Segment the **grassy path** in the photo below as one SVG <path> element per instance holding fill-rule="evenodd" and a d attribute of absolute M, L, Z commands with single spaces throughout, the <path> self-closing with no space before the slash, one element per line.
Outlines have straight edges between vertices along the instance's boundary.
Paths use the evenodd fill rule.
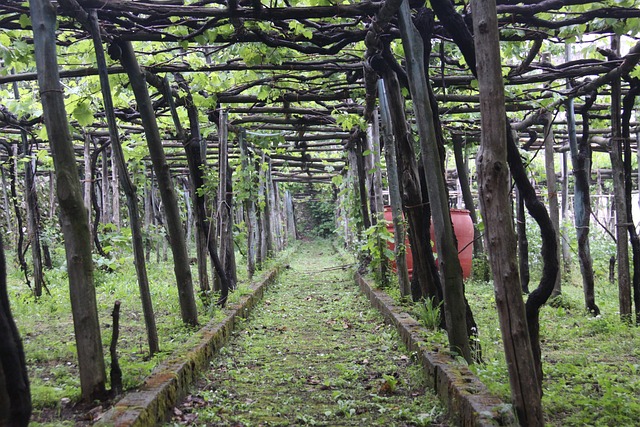
<path fill-rule="evenodd" d="M 302 245 L 279 280 L 266 294 L 262 305 L 251 315 L 242 329 L 211 363 L 211 369 L 199 383 L 199 390 L 195 391 L 176 409 L 169 425 L 258 426 L 319 425 L 326 426 L 422 426 L 439 425 L 445 421 L 437 398 L 424 388 L 420 369 L 414 364 L 393 329 L 387 326 L 358 291 L 349 270 L 340 268 L 341 261 L 328 243 L 315 241 Z"/>

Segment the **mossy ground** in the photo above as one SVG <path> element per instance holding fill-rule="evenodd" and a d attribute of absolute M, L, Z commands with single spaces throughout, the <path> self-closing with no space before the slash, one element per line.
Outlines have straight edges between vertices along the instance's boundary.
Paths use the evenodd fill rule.
<path fill-rule="evenodd" d="M 421 370 L 413 361 L 398 338 L 394 329 L 384 324 L 380 315 L 372 309 L 357 289 L 350 269 L 337 267 L 343 263 L 329 243 L 315 241 L 302 246 L 292 258 L 289 267 L 265 296 L 264 302 L 236 332 L 234 338 L 211 363 L 211 369 L 199 383 L 199 389 L 194 391 L 174 411 L 173 420 L 167 425 L 191 423 L 199 425 L 226 426 L 278 426 L 301 425 L 350 426 L 413 426 L 436 425 L 446 422 L 437 398 L 424 387 Z"/>

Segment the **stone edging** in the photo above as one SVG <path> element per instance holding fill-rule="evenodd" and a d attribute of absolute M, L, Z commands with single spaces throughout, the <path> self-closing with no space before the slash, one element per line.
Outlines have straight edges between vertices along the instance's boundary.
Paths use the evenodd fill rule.
<path fill-rule="evenodd" d="M 375 289 L 357 272 L 356 280 L 361 290 L 369 299 L 373 307 L 379 310 L 387 322 L 395 326 L 408 349 L 417 353 L 429 383 L 447 409 L 450 416 L 457 426 L 516 426 L 517 423 L 511 407 L 490 393 L 485 385 L 470 371 L 466 365 L 455 363 L 451 356 L 442 352 L 428 350 L 424 341 L 420 335 L 420 331 L 424 329 L 417 321 L 395 304 L 394 300 L 383 291 Z"/>
<path fill-rule="evenodd" d="M 281 269 L 280 265 L 271 270 L 261 282 L 251 286 L 251 293 L 242 296 L 238 302 L 229 307 L 227 316 L 220 322 L 211 321 L 198 332 L 201 337 L 197 345 L 183 354 L 175 354 L 155 368 L 137 391 L 128 393 L 111 408 L 103 416 L 95 425 L 100 426 L 134 426 L 138 427 L 154 426 L 165 419 L 168 410 L 172 408 L 187 392 L 189 387 L 199 376 L 200 372 L 207 367 L 210 360 L 220 348 L 224 346 L 229 339 L 239 317 L 246 317 L 263 296 L 265 289 L 276 279 Z"/>

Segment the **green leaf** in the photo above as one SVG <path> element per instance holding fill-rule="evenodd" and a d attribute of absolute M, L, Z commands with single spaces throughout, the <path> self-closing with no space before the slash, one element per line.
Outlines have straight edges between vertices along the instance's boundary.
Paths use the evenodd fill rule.
<path fill-rule="evenodd" d="M 31 20 L 29 16 L 25 14 L 21 14 L 19 19 L 19 23 L 20 23 L 22 29 L 26 29 L 26 28 L 31 26 Z"/>
<path fill-rule="evenodd" d="M 89 108 L 88 104 L 85 102 L 79 102 L 73 110 L 72 113 L 73 117 L 77 120 L 80 126 L 87 126 L 93 123 L 94 120 L 93 113 Z"/>
<path fill-rule="evenodd" d="M 3 33 L 0 33 L 0 45 L 7 47 L 10 47 L 11 43 L 11 39 L 10 38 L 7 34 Z"/>

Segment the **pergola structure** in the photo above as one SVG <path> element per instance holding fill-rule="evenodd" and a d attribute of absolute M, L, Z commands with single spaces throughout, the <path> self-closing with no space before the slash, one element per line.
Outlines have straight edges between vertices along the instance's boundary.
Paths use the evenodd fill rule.
<path fill-rule="evenodd" d="M 623 203 L 630 198 L 632 154 L 638 143 L 635 98 L 640 90 L 640 41 L 640 8 L 635 0 L 535 0 L 484 2 L 462 2 L 449 0 L 360 2 L 324 0 L 179 1 L 61 0 L 54 2 L 4 0 L 0 6 L 0 142 L 3 160 L 14 154 L 28 155 L 41 147 L 43 119 L 65 137 L 67 118 L 59 114 L 63 100 L 72 117 L 75 158 L 84 165 L 86 184 L 101 176 L 103 185 L 119 170 L 150 159 L 159 183 L 172 245 L 184 240 L 170 176 L 188 172 L 195 189 L 205 185 L 203 164 L 217 164 L 219 210 L 229 217 L 230 194 L 227 160 L 235 157 L 245 171 L 249 158 L 268 183 L 245 201 L 246 217 L 255 217 L 254 199 L 264 198 L 277 181 L 313 183 L 330 182 L 347 169 L 353 172 L 365 229 L 376 219 L 368 210 L 380 213 L 379 140 L 398 151 L 388 154 L 387 165 L 398 171 L 394 186 L 403 188 L 391 199 L 398 220 L 401 206 L 408 221 L 420 293 L 443 302 L 451 347 L 471 362 L 469 336 L 474 327 L 464 295 L 448 209 L 445 178 L 452 176 L 441 170 L 449 144 L 454 148 L 459 176 L 466 173 L 462 146 L 472 147 L 480 139 L 480 106 L 491 104 L 478 89 L 484 81 L 475 53 L 486 46 L 475 44 L 494 28 L 487 23 L 497 18 L 496 49 L 499 44 L 504 60 L 489 59 L 505 87 L 506 127 L 492 130 L 505 139 L 508 163 L 520 200 L 541 228 L 545 265 L 539 287 L 527 301 L 527 320 L 507 332 L 531 337 L 533 357 L 528 385 L 511 389 L 540 394 L 534 383 L 541 381 L 537 312 L 559 282 L 557 253 L 558 207 L 554 154 L 570 152 L 574 171 L 577 229 L 582 270 L 588 271 L 588 205 L 591 150 L 607 151 L 611 158 L 616 198 L 619 242 L 626 239 Z M 208 250 L 222 283 L 221 305 L 232 284 L 233 246 L 227 221 L 220 219 L 220 258 L 211 239 L 201 234 L 198 259 L 204 260 Z M 535 193 L 518 149 L 545 151 L 549 214 Z M 135 229 L 137 196 L 126 172 L 120 179 Z M 199 234 L 209 227 L 203 195 L 193 195 Z M 430 216 L 435 229 L 441 272 L 437 273 L 430 246 Z M 521 420 L 540 419 L 540 414 L 526 414 L 525 394 L 514 398 Z M 593 280 L 584 279 L 587 310 L 598 313 L 593 297 Z M 184 322 L 195 323 L 192 301 L 180 301 Z M 467 179 L 460 179 L 467 209 L 475 210 Z M 640 260 L 640 241 L 632 223 L 628 230 L 635 253 Z M 174 262 L 188 271 L 188 259 L 174 247 Z M 636 314 L 640 322 L 640 271 L 636 271 Z M 630 294 L 621 303 L 621 316 L 631 316 Z M 85 214 L 70 204 L 65 215 L 79 219 Z M 564 168 L 563 202 L 567 200 L 568 168 Z M 520 289 L 512 289 L 520 308 L 524 312 Z M 58 14 L 57 27 L 52 28 L 51 7 Z M 100 91 L 114 104 L 103 108 Z M 56 60 L 51 59 L 51 38 L 55 38 Z M 125 159 L 118 138 L 124 141 L 129 158 Z M 368 172 L 378 181 L 367 188 Z M 25 167 L 28 183 L 34 168 Z M 109 149 L 114 166 L 109 176 Z M 39 99 L 51 106 L 40 110 Z M 60 70 L 52 80 L 51 66 Z M 100 156 L 103 169 L 95 172 Z M 273 228 L 268 217 L 263 228 Z M 33 61 L 34 44 L 38 73 Z"/>
<path fill-rule="evenodd" d="M 343 151 L 351 129 L 345 127 L 344 115 L 370 115 L 371 104 L 365 104 L 365 97 L 376 97 L 364 84 L 365 38 L 384 2 L 273 2 L 147 1 L 57 1 L 59 18 L 60 74 L 63 81 L 79 82 L 97 74 L 95 61 L 85 47 L 75 54 L 73 48 L 90 37 L 82 24 L 91 8 L 96 10 L 102 38 L 107 44 L 119 39 L 142 43 L 135 45 L 136 54 L 157 94 L 154 106 L 160 116 L 168 111 L 158 88 L 168 75 L 175 90 L 179 89 L 171 76 L 181 74 L 198 98 L 200 114 L 206 112 L 215 123 L 218 108 L 228 109 L 231 125 L 264 137 L 281 135 L 278 145 L 288 153 L 272 155 L 276 179 L 327 181 L 344 166 L 333 153 Z M 607 48 L 587 59 L 561 56 L 566 43 L 608 44 L 607 38 L 622 33 L 626 51 L 634 43 L 640 10 L 631 2 L 549 1 L 498 1 L 501 40 L 510 46 L 505 51 L 504 75 L 507 88 L 507 109 L 517 122 L 529 117 L 519 127 L 523 147 L 532 151 L 544 145 L 542 127 L 534 119 L 543 108 L 553 113 L 569 98 L 588 94 L 597 81 L 629 70 L 637 60 L 632 54 L 626 56 Z M 434 18 L 417 18 L 431 41 L 429 74 L 447 141 L 457 132 L 465 135 L 465 143 L 479 140 L 477 83 L 455 45 L 456 37 L 439 18 L 446 10 Z M 0 27 L 3 31 L 4 70 L 0 84 L 34 81 L 37 75 L 29 65 L 31 42 L 28 4 L 9 0 L 0 5 Z M 611 137 L 608 87 L 589 107 L 589 116 L 605 124 L 591 131 L 594 149 L 605 150 L 607 138 Z M 399 74 L 402 86 L 407 86 L 401 51 L 395 47 L 400 36 L 395 21 L 378 36 L 392 47 L 385 59 Z M 38 125 L 38 117 L 24 117 L 7 108 L 1 118 L 3 139 L 14 141 L 17 126 Z M 555 150 L 566 150 L 569 142 L 563 113 L 554 119 Z M 122 106 L 115 112 L 128 133 L 143 132 L 135 127 L 138 120 L 135 110 Z M 93 104 L 95 121 L 84 130 L 99 137 L 107 134 L 99 105 Z M 117 76 L 125 72 L 115 60 L 109 66 L 109 74 Z M 459 4 L 457 11 L 470 24 L 470 9 Z M 171 148 L 176 135 L 167 130 L 166 147 Z M 212 147 L 218 135 L 212 130 L 205 138 Z M 327 160 L 332 163 L 331 173 L 322 170 Z M 576 110 L 583 107 L 580 99 L 576 100 Z M 635 145 L 635 131 L 630 137 Z"/>

